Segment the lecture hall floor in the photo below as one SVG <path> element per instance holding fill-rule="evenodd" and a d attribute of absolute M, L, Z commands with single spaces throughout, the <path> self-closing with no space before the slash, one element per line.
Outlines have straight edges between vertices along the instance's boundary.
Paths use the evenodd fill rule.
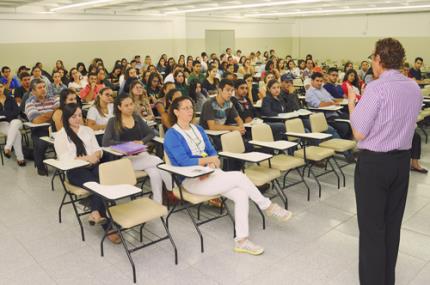
<path fill-rule="evenodd" d="M 254 206 L 250 205 L 250 225 L 252 240 L 264 246 L 265 254 L 257 257 L 232 252 L 233 245 L 231 223 L 227 218 L 202 226 L 206 252 L 200 254 L 198 237 L 189 219 L 184 212 L 175 214 L 171 220 L 171 231 L 179 252 L 179 265 L 175 266 L 170 243 L 166 241 L 139 251 L 133 254 L 136 265 L 138 284 L 241 284 L 245 285 L 256 284 L 358 284 L 357 265 L 358 235 L 353 187 L 353 165 L 344 169 L 347 174 L 347 187 L 339 190 L 333 185 L 335 178 L 330 175 L 324 178 L 322 200 L 317 199 L 316 185 L 312 184 L 311 202 L 306 202 L 306 193 L 301 185 L 291 188 L 288 193 L 290 208 L 294 213 L 294 218 L 285 224 L 269 220 L 266 231 L 261 230 L 261 221 Z M 54 193 L 50 189 L 50 178 L 37 176 L 31 162 L 24 168 L 17 168 L 15 161 L 5 160 L 5 166 L 0 167 L 0 278 L 2 284 L 132 284 L 131 269 L 123 248 L 106 242 L 104 258 L 100 257 L 99 243 L 101 235 L 101 229 L 88 226 L 84 217 L 85 224 L 86 242 L 82 242 L 76 220 L 70 206 L 64 209 L 62 225 L 57 222 L 57 209 L 63 193 L 58 182 Z M 402 232 L 402 237 L 397 269 L 397 284 L 430 284 L 430 175 L 412 173 Z M 423 143 L 423 166 L 430 167 L 430 144 Z M 158 221 L 149 225 L 150 229 L 155 232 L 161 229 Z"/>

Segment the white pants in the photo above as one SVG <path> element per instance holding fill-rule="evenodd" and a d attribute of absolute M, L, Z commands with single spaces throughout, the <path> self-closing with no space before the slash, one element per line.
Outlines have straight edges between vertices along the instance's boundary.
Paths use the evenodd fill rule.
<path fill-rule="evenodd" d="M 186 179 L 183 181 L 183 185 L 190 193 L 201 195 L 221 195 L 231 200 L 235 203 L 235 207 L 234 211 L 235 215 L 235 219 L 236 239 L 241 239 L 249 236 L 249 224 L 248 220 L 249 204 L 249 198 L 253 201 L 263 210 L 267 209 L 271 204 L 270 199 L 263 196 L 260 192 L 246 175 L 239 171 L 231 171 L 227 172 L 217 169 L 205 179 L 201 180 L 199 178 L 191 179 Z"/>
<path fill-rule="evenodd" d="M 24 160 L 24 158 L 22 150 L 22 136 L 20 130 L 22 127 L 22 123 L 19 119 L 15 119 L 10 122 L 11 123 L 4 121 L 0 122 L 0 132 L 7 136 L 6 145 L 5 144 L 5 149 L 10 150 L 14 147 L 15 154 L 17 158 L 17 160 Z"/>
<path fill-rule="evenodd" d="M 150 179 L 151 187 L 153 194 L 153 200 L 157 202 L 162 203 L 162 184 L 164 180 L 167 190 L 171 190 L 172 183 L 172 179 L 169 173 L 164 171 L 157 168 L 157 165 L 163 162 L 160 158 L 154 155 L 150 155 L 148 152 L 144 152 L 135 156 L 130 156 L 128 157 L 131 161 L 135 170 L 141 170 L 145 171 L 148 175 Z"/>

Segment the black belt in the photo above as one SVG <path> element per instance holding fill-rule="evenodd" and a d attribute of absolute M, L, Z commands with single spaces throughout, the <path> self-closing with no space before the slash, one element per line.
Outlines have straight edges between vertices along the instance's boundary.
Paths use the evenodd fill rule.
<path fill-rule="evenodd" d="M 363 154 L 381 155 L 393 155 L 397 154 L 410 153 L 410 150 L 393 150 L 385 152 L 378 152 L 365 149 L 361 149 L 359 152 Z"/>

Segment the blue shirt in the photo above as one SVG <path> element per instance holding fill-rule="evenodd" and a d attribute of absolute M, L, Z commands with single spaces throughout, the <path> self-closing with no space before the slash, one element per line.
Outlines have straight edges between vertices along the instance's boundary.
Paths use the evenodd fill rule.
<path fill-rule="evenodd" d="M 309 107 L 319 108 L 321 102 L 334 102 L 334 99 L 327 90 L 323 88 L 317 89 L 311 86 L 306 92 L 306 99 L 305 99 Z"/>
<path fill-rule="evenodd" d="M 20 84 L 17 78 L 15 77 L 13 77 L 9 87 L 10 89 L 14 89 L 20 87 Z M 6 85 L 8 81 L 7 78 L 6 78 L 2 76 L 1 78 L 0 76 L 0 82 L 5 85 Z"/>
<path fill-rule="evenodd" d="M 333 98 L 342 98 L 344 97 L 344 93 L 341 86 L 340 85 L 336 85 L 332 83 L 327 83 L 323 85 L 324 89 L 326 89 L 330 94 Z"/>

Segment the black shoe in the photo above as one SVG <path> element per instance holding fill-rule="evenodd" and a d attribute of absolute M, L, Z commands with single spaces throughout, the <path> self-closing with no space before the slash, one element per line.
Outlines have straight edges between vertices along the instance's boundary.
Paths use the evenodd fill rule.
<path fill-rule="evenodd" d="M 266 191 L 270 189 L 270 184 L 268 183 L 265 184 L 257 187 L 260 191 L 261 193 L 265 193 Z"/>
<path fill-rule="evenodd" d="M 38 168 L 37 171 L 38 175 L 43 176 L 48 176 L 48 171 L 46 167 L 41 167 L 43 168 Z"/>
<path fill-rule="evenodd" d="M 412 167 L 411 166 L 411 171 L 414 171 L 419 173 L 426 174 L 428 173 L 428 170 L 424 168 L 419 169 Z"/>

